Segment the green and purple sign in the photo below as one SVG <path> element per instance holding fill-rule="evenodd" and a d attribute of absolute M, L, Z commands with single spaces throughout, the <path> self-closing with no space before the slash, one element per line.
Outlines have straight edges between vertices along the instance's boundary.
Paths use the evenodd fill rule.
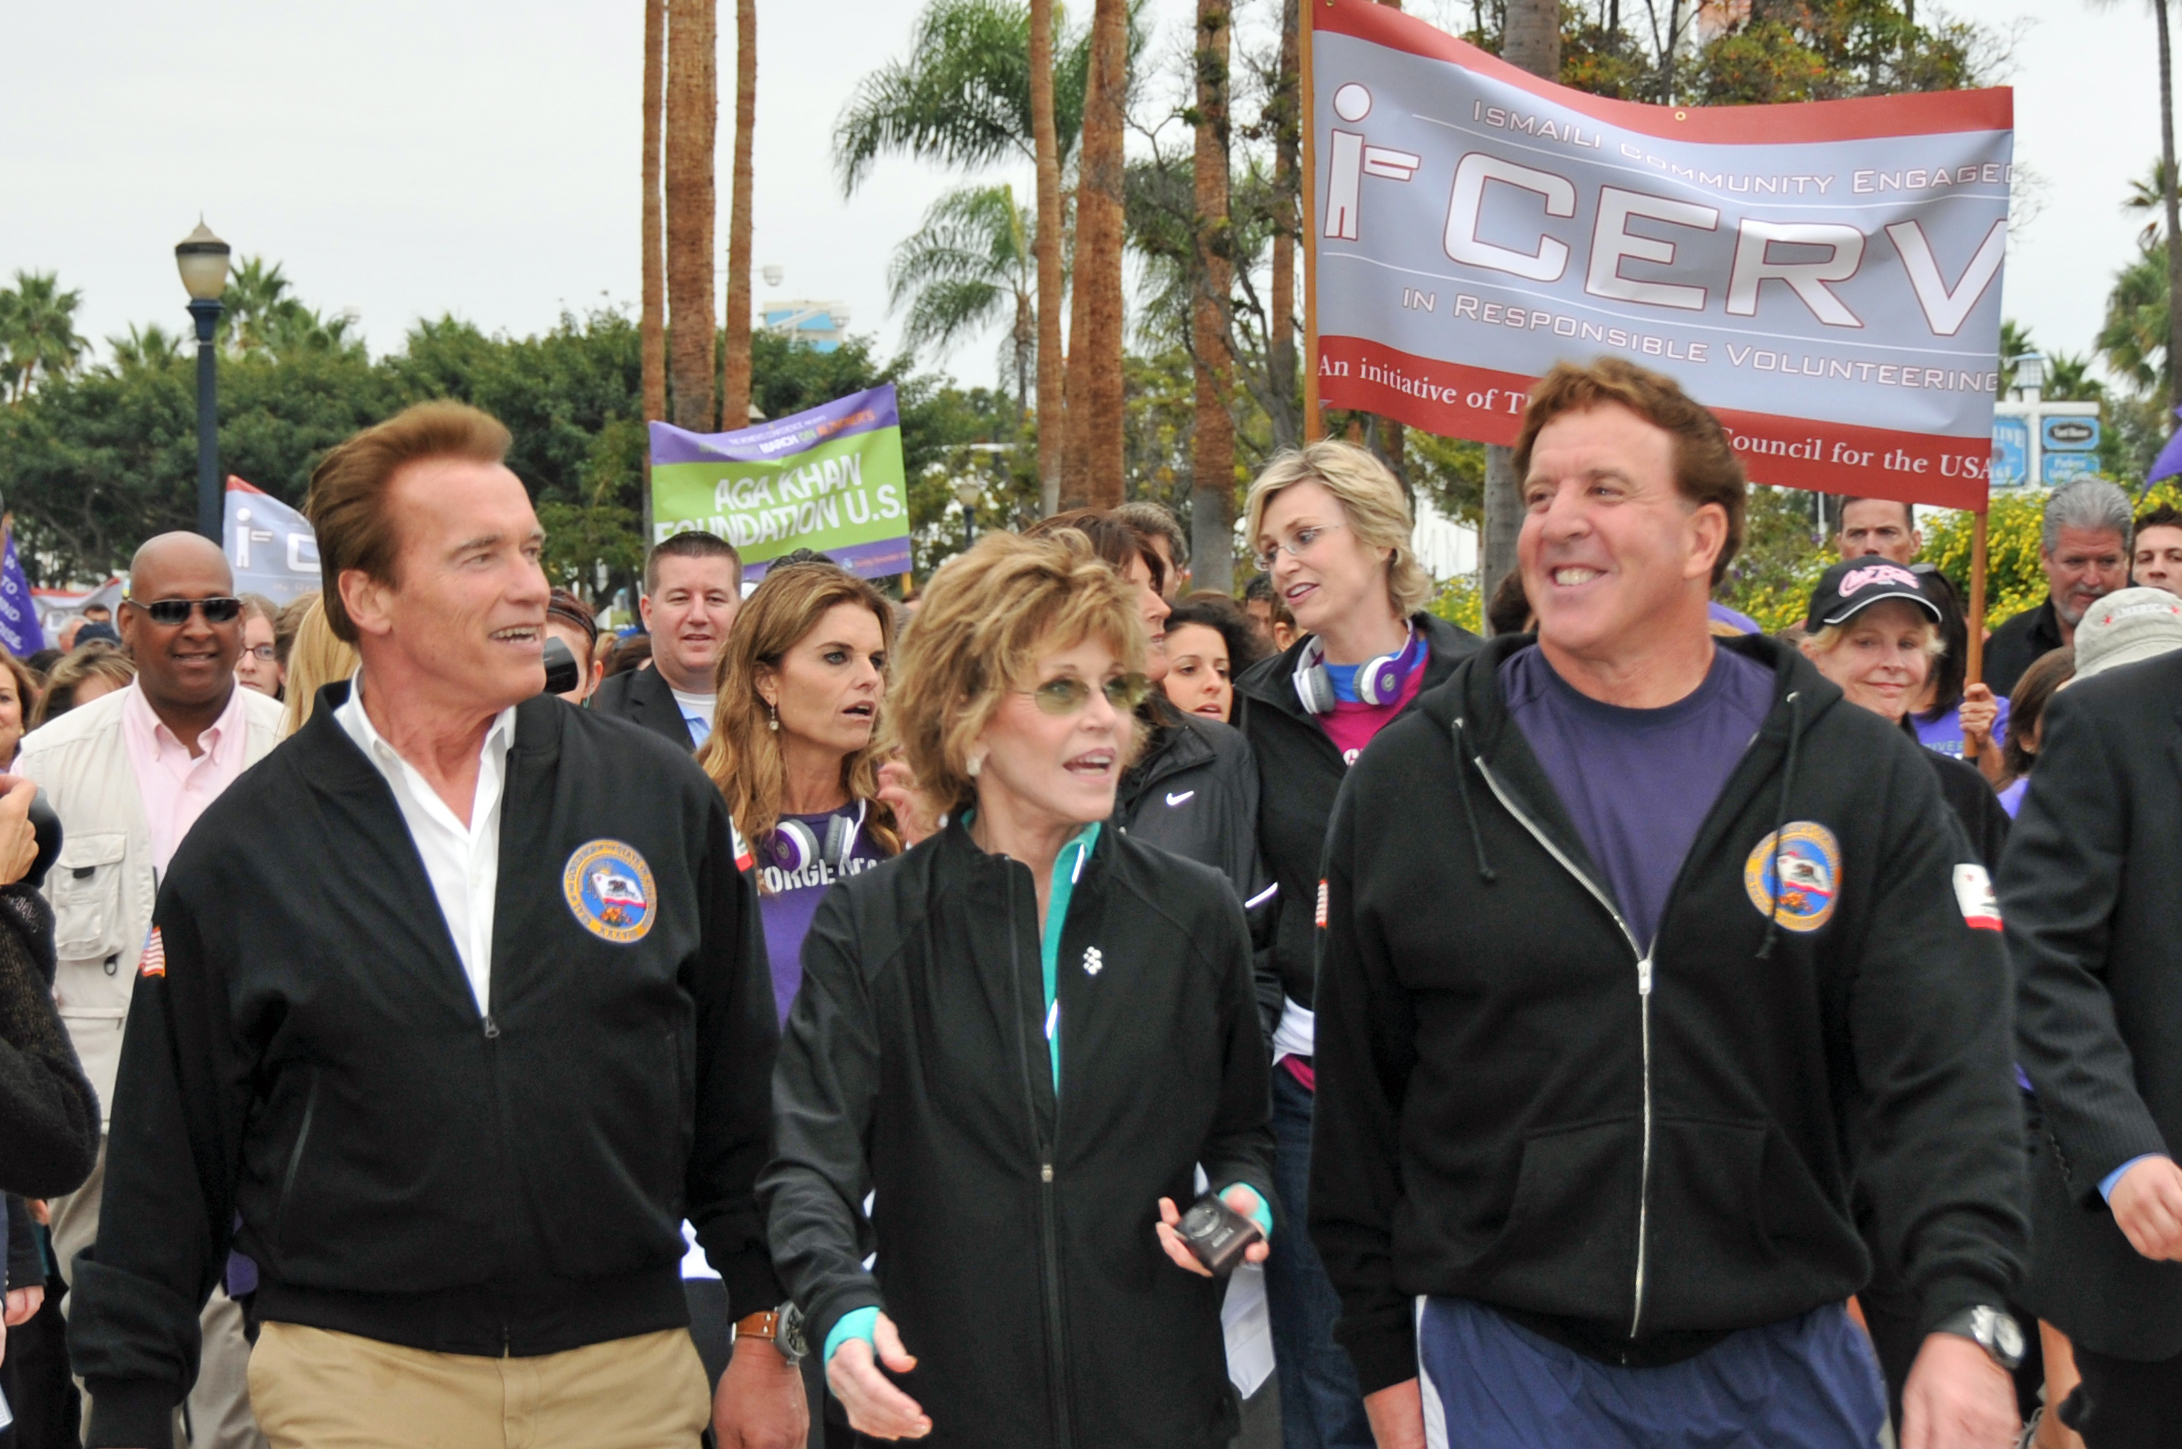
<path fill-rule="evenodd" d="M 762 577 L 768 563 L 801 547 L 822 552 L 857 575 L 873 579 L 910 569 L 910 528 L 895 388 L 889 385 L 852 395 L 804 412 L 734 432 L 701 435 L 658 422 L 650 423 L 654 544 L 684 531 L 708 531 L 734 544 L 744 561 L 746 581 Z"/>

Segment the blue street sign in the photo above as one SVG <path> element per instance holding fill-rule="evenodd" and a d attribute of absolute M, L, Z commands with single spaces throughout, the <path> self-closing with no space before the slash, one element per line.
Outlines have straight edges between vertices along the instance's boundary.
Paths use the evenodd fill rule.
<path fill-rule="evenodd" d="M 2100 420 L 2095 416 L 2045 416 L 2042 420 L 2042 447 L 2045 452 L 2087 452 L 2097 450 L 2101 440 Z"/>
<path fill-rule="evenodd" d="M 2080 452 L 2045 453 L 2041 460 L 2045 487 L 2057 487 L 2078 477 L 2094 473 L 2098 462 L 2094 455 Z"/>
<path fill-rule="evenodd" d="M 1993 454 L 1989 482 L 1993 488 L 2011 488 L 2023 486 L 2028 479 L 2030 434 L 2026 420 L 2012 417 L 1996 417 L 1993 422 Z"/>

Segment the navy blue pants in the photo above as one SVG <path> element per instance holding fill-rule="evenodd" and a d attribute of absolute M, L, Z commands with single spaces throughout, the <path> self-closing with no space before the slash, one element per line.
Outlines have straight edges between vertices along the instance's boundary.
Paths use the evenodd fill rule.
<path fill-rule="evenodd" d="M 1431 1449 L 1709 1449 L 1729 1445 L 1764 1445 L 1768 1449 L 1873 1449 L 1887 1416 L 1886 1390 L 1868 1340 L 1840 1305 L 1827 1305 L 1790 1320 L 1737 1333 L 1694 1358 L 1660 1368 L 1625 1368 L 1598 1362 L 1529 1332 L 1488 1308 L 1464 1299 L 1430 1298 L 1419 1313 L 1418 1340 L 1427 1437 Z"/>
<path fill-rule="evenodd" d="M 1268 1302 L 1279 1386 L 1283 1449 L 1375 1449 L 1352 1364 L 1331 1333 L 1340 1303 L 1306 1229 L 1313 1096 L 1282 1066 L 1273 1069 L 1274 1184 L 1289 1231 L 1276 1233 L 1266 1268 Z"/>

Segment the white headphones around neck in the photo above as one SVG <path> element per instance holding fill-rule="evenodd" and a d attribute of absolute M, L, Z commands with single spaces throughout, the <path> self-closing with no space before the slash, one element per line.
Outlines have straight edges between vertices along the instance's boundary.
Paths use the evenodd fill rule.
<path fill-rule="evenodd" d="M 791 874 L 804 870 L 815 862 L 823 862 L 835 876 L 844 872 L 868 815 L 869 801 L 859 801 L 854 822 L 837 813 L 828 821 L 825 838 L 822 843 L 810 826 L 799 820 L 784 818 L 777 823 L 764 850 L 765 862 Z"/>
<path fill-rule="evenodd" d="M 1413 624 L 1400 650 L 1371 659 L 1358 668 L 1355 678 L 1356 693 L 1364 703 L 1375 706 L 1389 703 L 1398 698 L 1410 672 L 1401 663 L 1415 639 Z M 1322 643 L 1315 635 L 1306 641 L 1292 678 L 1301 705 L 1314 716 L 1333 713 L 1338 701 L 1331 677 L 1324 663 Z"/>

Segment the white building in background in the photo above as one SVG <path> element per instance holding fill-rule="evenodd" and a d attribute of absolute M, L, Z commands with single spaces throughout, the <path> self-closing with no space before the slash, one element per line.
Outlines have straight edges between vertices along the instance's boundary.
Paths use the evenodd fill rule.
<path fill-rule="evenodd" d="M 1480 567 L 1478 530 L 1472 526 L 1449 519 L 1437 511 L 1421 492 L 1415 499 L 1415 521 L 1411 545 L 1421 566 L 1439 583 L 1460 576 L 1475 577 Z"/>

